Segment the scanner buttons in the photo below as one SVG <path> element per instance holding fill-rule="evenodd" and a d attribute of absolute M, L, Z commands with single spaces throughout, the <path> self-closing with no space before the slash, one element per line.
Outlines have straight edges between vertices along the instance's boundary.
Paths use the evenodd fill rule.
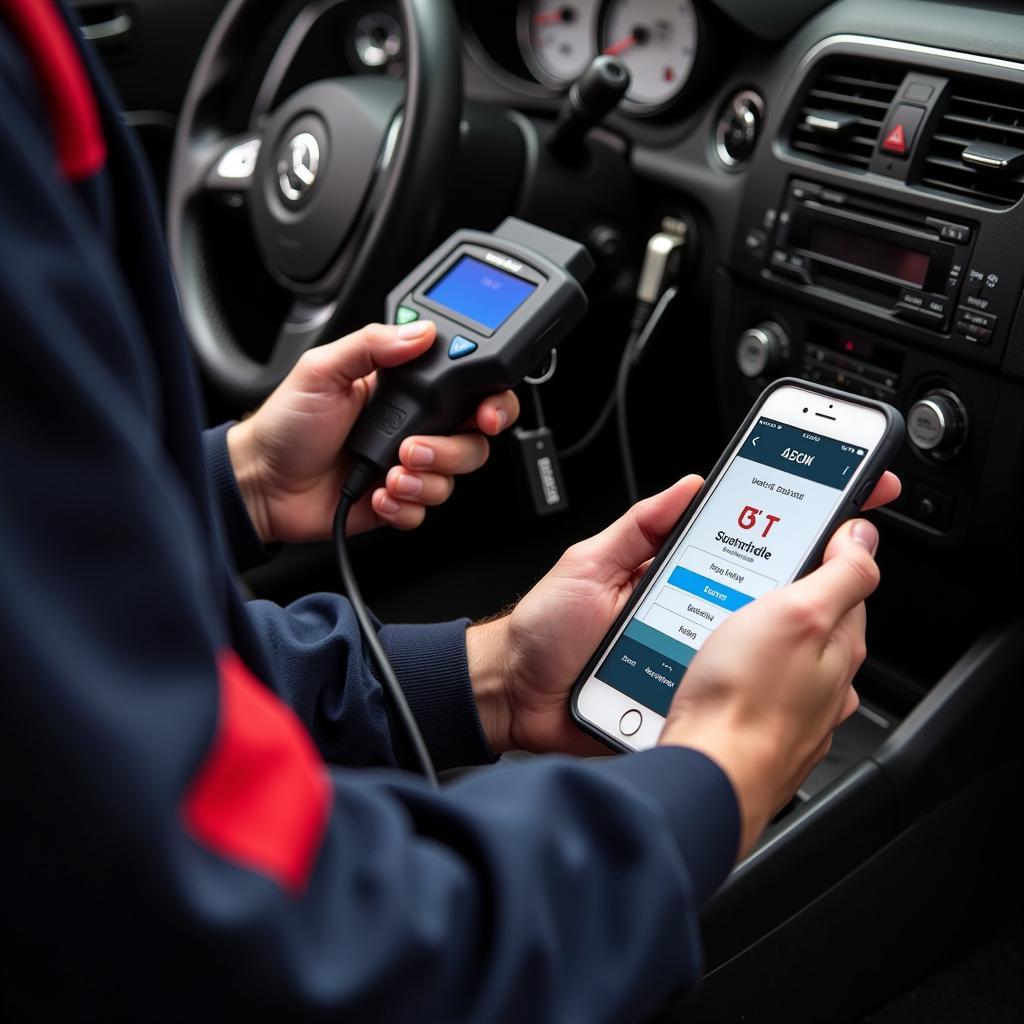
<path fill-rule="evenodd" d="M 419 316 L 418 310 L 402 305 L 398 307 L 396 317 L 396 325 L 402 325 L 417 320 Z"/>
<path fill-rule="evenodd" d="M 457 335 L 451 339 L 448 351 L 449 358 L 453 360 L 461 358 L 470 354 L 477 350 L 478 347 L 476 343 L 464 337 Z"/>

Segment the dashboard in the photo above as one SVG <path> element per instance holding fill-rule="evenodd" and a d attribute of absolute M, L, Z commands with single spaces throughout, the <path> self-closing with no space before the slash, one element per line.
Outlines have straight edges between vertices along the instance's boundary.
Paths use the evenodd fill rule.
<path fill-rule="evenodd" d="M 960 644 L 968 615 L 957 583 L 997 544 L 1013 564 L 1000 573 L 1006 607 L 1020 604 L 1010 582 L 1024 570 L 1024 559 L 1005 511 L 1024 502 L 1024 305 L 1024 14 L 1017 4 L 995 0 L 970 4 L 931 0 L 492 0 L 455 0 L 462 35 L 465 106 L 463 145 L 475 146 L 472 162 L 461 152 L 452 190 L 464 202 L 455 225 L 493 226 L 496 215 L 514 212 L 591 243 L 599 262 L 616 249 L 618 277 L 634 276 L 647 241 L 667 216 L 694 226 L 685 311 L 650 359 L 649 387 L 693 375 L 695 353 L 709 361 L 700 427 L 717 418 L 709 448 L 731 432 L 757 392 L 778 376 L 793 375 L 884 398 L 911 419 L 911 438 L 896 463 L 906 489 L 887 519 L 905 538 L 907 588 L 889 590 L 904 607 L 928 594 L 928 628 Z M 280 91 L 339 74 L 404 75 L 405 47 L 397 5 L 391 0 L 321 0 L 315 5 L 326 30 L 311 34 Z M 624 62 L 632 78 L 625 100 L 590 136 L 602 160 L 587 177 L 538 165 L 545 140 L 565 108 L 569 86 L 594 56 L 610 52 Z M 121 88 L 145 110 L 177 107 L 152 91 L 158 79 L 142 56 L 163 54 L 145 41 L 181 21 L 182 6 L 211 15 L 200 0 L 146 0 L 138 5 L 139 62 L 130 69 L 123 54 L 110 53 Z M 609 337 L 588 352 L 594 396 L 566 394 L 563 435 L 571 440 L 598 411 L 613 373 L 626 317 L 604 309 L 594 318 Z M 632 426 L 640 455 L 678 427 L 655 399 Z M 551 418 L 559 429 L 558 378 L 552 383 Z M 615 293 L 618 278 L 605 274 L 602 301 Z M 573 374 L 573 352 L 565 353 L 566 381 Z M 282 6 L 284 20 L 303 3 Z"/>

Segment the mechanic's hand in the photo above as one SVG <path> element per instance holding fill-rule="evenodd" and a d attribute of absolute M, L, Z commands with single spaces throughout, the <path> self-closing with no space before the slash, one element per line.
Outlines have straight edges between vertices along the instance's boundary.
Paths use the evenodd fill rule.
<path fill-rule="evenodd" d="M 306 351 L 286 378 L 254 415 L 232 427 L 227 434 L 231 461 L 254 526 L 263 542 L 319 540 L 329 537 L 341 487 L 352 463 L 341 449 L 373 389 L 376 369 L 400 365 L 424 353 L 435 340 L 435 326 L 429 321 L 418 321 L 400 326 L 369 325 L 341 339 Z M 452 493 L 455 476 L 480 469 L 490 455 L 486 434 L 495 436 L 518 419 L 519 401 L 511 391 L 484 399 L 464 433 L 449 437 L 410 437 L 400 445 L 399 464 L 388 472 L 385 483 L 353 506 L 346 527 L 351 534 L 385 523 L 404 530 L 420 526 L 429 506 L 441 505 Z"/>
<path fill-rule="evenodd" d="M 741 810 L 741 853 L 746 853 L 774 814 L 791 799 L 798 787 L 828 751 L 833 730 L 858 708 L 858 698 L 851 681 L 865 658 L 865 600 L 878 586 L 879 572 L 873 557 L 878 543 L 877 529 L 865 519 L 845 523 L 832 538 L 820 568 L 797 582 L 767 594 L 730 617 L 712 633 L 690 665 L 674 699 L 659 744 L 693 747 L 709 755 L 731 777 Z"/>
<path fill-rule="evenodd" d="M 568 697 L 573 683 L 621 611 L 641 577 L 701 485 L 700 477 L 688 476 L 664 492 L 635 505 L 624 516 L 601 533 L 570 548 L 548 574 L 522 600 L 509 616 L 471 627 L 467 634 L 470 673 L 486 734 L 495 753 L 508 749 L 585 754 L 608 753 L 607 749 L 578 730 L 569 716 Z M 885 473 L 864 508 L 872 508 L 897 498 L 901 485 L 893 474 Z M 761 654 L 757 641 L 745 645 L 755 663 Z"/>

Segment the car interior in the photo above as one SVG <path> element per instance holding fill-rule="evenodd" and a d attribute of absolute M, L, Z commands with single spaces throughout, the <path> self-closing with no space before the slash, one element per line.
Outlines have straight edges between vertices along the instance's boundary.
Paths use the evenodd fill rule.
<path fill-rule="evenodd" d="M 869 603 L 869 656 L 856 682 L 862 706 L 837 732 L 832 750 L 703 912 L 705 979 L 695 996 L 663 1008 L 659 1022 L 1024 1021 L 1021 859 L 1014 820 L 1020 809 L 1024 541 L 1024 7 L 995 0 L 370 0 L 75 0 L 83 32 L 106 64 L 153 171 L 186 323 L 200 368 L 211 425 L 252 411 L 306 348 L 384 316 L 384 296 L 433 247 L 457 228 L 492 229 L 512 215 L 583 243 L 595 262 L 586 319 L 521 389 L 521 432 L 544 428 L 564 493 L 552 504 L 530 487 L 519 436 L 496 439 L 489 463 L 413 533 L 379 530 L 351 545 L 365 598 L 385 622 L 493 616 L 521 596 L 569 544 L 602 528 L 630 504 L 611 407 L 651 240 L 672 237 L 656 321 L 628 379 L 628 441 L 639 494 L 652 494 L 688 472 L 707 473 L 765 385 L 780 377 L 800 378 L 890 402 L 905 414 L 908 435 L 893 465 L 904 487 L 897 503 L 877 512 L 883 585 Z M 242 581 L 252 594 L 281 601 L 341 585 L 329 545 L 286 546 Z M 282 146 L 304 120 L 328 130 L 316 207 L 282 211 L 271 196 Z M 598 86 L 573 89 L 604 53 L 630 72 L 626 93 Z"/>

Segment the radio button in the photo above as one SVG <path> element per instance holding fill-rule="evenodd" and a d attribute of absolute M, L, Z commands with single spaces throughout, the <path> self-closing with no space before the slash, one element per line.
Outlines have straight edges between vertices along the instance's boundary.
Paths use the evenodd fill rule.
<path fill-rule="evenodd" d="M 900 293 L 897 302 L 897 306 L 906 306 L 921 309 L 925 307 L 925 294 L 919 291 L 904 289 Z"/>
<path fill-rule="evenodd" d="M 972 268 L 968 270 L 966 280 L 966 289 L 968 294 L 975 295 L 980 295 L 985 285 L 986 274 L 979 270 Z"/>
<path fill-rule="evenodd" d="M 990 344 L 997 324 L 997 317 L 991 314 L 983 313 L 962 305 L 958 310 L 958 315 L 955 327 L 956 332 L 977 344 L 984 345 Z"/>
<path fill-rule="evenodd" d="M 870 381 L 883 386 L 887 389 L 895 389 L 898 383 L 898 379 L 897 375 L 890 371 L 870 365 L 865 365 L 864 376 Z"/>
<path fill-rule="evenodd" d="M 833 205 L 844 205 L 847 201 L 847 194 L 838 190 L 822 189 L 820 196 L 821 201 Z"/>
<path fill-rule="evenodd" d="M 956 244 L 964 245 L 969 244 L 971 237 L 971 228 L 965 225 L 948 222 L 937 218 L 927 217 L 925 223 L 937 231 L 942 240 Z"/>
<path fill-rule="evenodd" d="M 807 271 L 805 257 L 796 254 L 790 253 L 783 249 L 777 248 L 772 253 L 770 260 L 770 266 L 779 273 L 794 277 L 806 284 L 811 282 Z"/>

